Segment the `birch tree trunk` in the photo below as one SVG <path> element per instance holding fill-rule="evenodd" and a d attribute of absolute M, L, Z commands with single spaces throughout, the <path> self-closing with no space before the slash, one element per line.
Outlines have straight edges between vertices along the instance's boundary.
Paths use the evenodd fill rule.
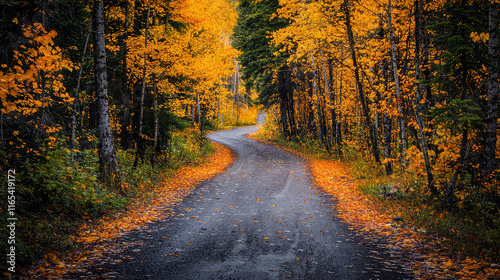
<path fill-rule="evenodd" d="M 498 13 L 499 3 L 492 3 L 489 9 L 489 31 L 488 54 L 490 64 L 488 69 L 489 73 L 488 82 L 488 109 L 486 134 L 486 165 L 483 173 L 486 176 L 490 174 L 493 170 L 497 168 L 496 159 L 497 128 L 498 112 L 498 94 L 499 86 L 498 82 L 499 76 L 498 70 L 499 64 L 499 58 L 498 53 L 499 49 L 498 40 L 498 28 L 499 20 Z"/>
<path fill-rule="evenodd" d="M 104 178 L 110 178 L 118 172 L 119 168 L 115 153 L 110 124 L 108 101 L 107 82 L 106 56 L 105 47 L 104 20 L 104 7 L 103 0 L 101 0 L 94 3 L 94 41 L 95 79 L 97 111 L 97 120 L 99 144 L 99 154 L 101 174 Z"/>
<path fill-rule="evenodd" d="M 392 25 L 391 4 L 391 0 L 388 0 L 388 24 L 390 35 L 391 48 L 393 69 L 394 73 L 395 86 L 397 107 L 398 109 L 400 126 L 401 140 L 403 149 L 402 154 L 404 166 L 406 168 L 408 164 L 407 159 L 407 150 L 406 129 L 406 125 L 403 113 L 402 107 L 402 103 L 400 91 L 400 85 L 398 71 L 398 67 L 395 46 L 393 30 Z"/>

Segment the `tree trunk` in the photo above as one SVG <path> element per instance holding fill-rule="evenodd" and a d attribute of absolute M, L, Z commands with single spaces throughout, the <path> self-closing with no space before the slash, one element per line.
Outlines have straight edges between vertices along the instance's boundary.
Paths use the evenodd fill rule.
<path fill-rule="evenodd" d="M 332 131 L 334 131 L 334 129 L 333 124 L 335 119 L 334 100 L 333 93 L 331 89 L 329 81 L 327 77 L 327 70 L 322 49 L 320 48 L 320 54 L 323 72 L 324 87 L 325 87 L 327 95 L 330 100 L 330 108 L 331 106 L 330 112 L 332 119 Z M 329 154 L 331 153 L 330 148 L 331 144 L 330 143 L 330 139 L 325 145 Z M 328 126 L 325 120 L 325 135 L 329 135 Z M 326 112 L 324 115 L 326 121 Z"/>
<path fill-rule="evenodd" d="M 234 59 L 235 73 L 234 72 L 233 87 L 233 95 L 232 102 L 233 100 L 232 109 L 232 114 L 231 116 L 233 119 L 234 115 L 235 106 L 236 98 L 236 87 L 237 79 L 238 65 L 236 59 Z"/>
<path fill-rule="evenodd" d="M 384 133 L 384 154 L 386 175 L 389 176 L 393 174 L 392 163 L 388 160 L 391 158 L 392 146 L 391 148 L 392 132 L 392 121 L 390 117 L 385 113 L 383 113 Z M 388 67 L 386 61 L 387 60 L 383 60 L 381 70 L 384 83 L 385 91 L 388 92 Z M 391 103 L 391 98 L 388 98 L 386 102 L 389 104 Z"/>
<path fill-rule="evenodd" d="M 154 118 L 154 141 L 153 148 L 155 155 L 158 147 L 159 123 L 158 109 L 157 90 L 157 82 L 155 81 L 153 85 L 154 101 L 153 100 Z"/>
<path fill-rule="evenodd" d="M 240 123 L 239 122 L 239 103 L 240 105 L 239 98 L 239 66 L 237 62 L 236 66 L 235 75 L 235 92 L 236 110 L 236 124 Z"/>
<path fill-rule="evenodd" d="M 315 69 L 314 61 L 314 57 L 311 51 L 310 55 L 311 59 L 311 64 L 313 76 L 313 85 L 314 93 L 316 97 L 316 102 L 318 121 L 318 126 L 320 145 L 323 145 L 325 141 L 324 140 L 324 135 L 322 125 L 322 118 L 320 100 L 318 89 L 317 73 Z"/>
<path fill-rule="evenodd" d="M 292 135 L 296 135 L 295 113 L 294 109 L 295 109 L 293 93 L 293 89 L 292 91 L 288 93 L 288 98 L 287 96 L 288 102 L 288 115 L 290 126 L 290 130 Z"/>
<path fill-rule="evenodd" d="M 350 9 L 348 0 L 344 0 L 342 7 L 345 17 L 345 22 L 349 44 L 352 60 L 359 98 L 363 109 L 363 113 L 366 125 L 368 127 L 371 146 L 372 151 L 374 158 L 377 163 L 380 163 L 380 157 L 378 148 L 378 144 L 370 117 L 369 107 L 368 106 L 364 95 L 362 82 L 361 82 L 359 74 L 359 68 L 356 55 L 354 38 L 352 30 L 351 21 Z"/>
<path fill-rule="evenodd" d="M 342 119 L 341 112 L 342 99 L 343 87 L 343 83 L 342 85 L 343 79 L 343 73 L 341 70 L 339 77 L 339 86 L 338 103 L 339 109 L 338 116 L 338 120 L 336 124 L 336 143 L 338 147 L 339 152 L 339 156 L 343 155 L 342 154 L 342 151 L 341 146 L 342 148 L 341 125 L 341 117 Z M 343 46 L 341 46 L 341 57 L 343 57 Z"/>
<path fill-rule="evenodd" d="M 201 113 L 201 109 L 199 97 L 199 93 L 197 91 L 196 95 L 197 111 L 197 115 L 198 123 L 200 131 L 200 134 L 203 134 L 203 127 Z"/>
<path fill-rule="evenodd" d="M 98 135 L 99 139 L 99 152 L 101 175 L 105 178 L 109 178 L 113 176 L 118 172 L 119 168 L 115 153 L 110 124 L 108 101 L 107 82 L 106 56 L 105 49 L 104 16 L 104 7 L 103 0 L 94 3 L 94 22 L 93 24 L 95 29 L 94 34 L 95 76 L 96 98 Z"/>
<path fill-rule="evenodd" d="M 195 124 L 195 112 L 194 105 L 192 104 L 190 105 L 191 111 L 191 122 L 194 127 Z"/>
<path fill-rule="evenodd" d="M 499 22 L 498 11 L 499 6 L 497 2 L 493 4 L 490 4 L 489 13 L 489 33 L 488 52 L 489 62 L 488 93 L 488 112 L 487 117 L 486 140 L 485 155 L 486 153 L 486 165 L 483 172 L 484 176 L 488 176 L 491 172 L 497 168 L 496 157 L 497 130 L 498 110 L 498 93 L 499 87 L 498 83 L 499 75 L 498 71 L 499 63 L 499 58 L 498 53 L 499 49 L 498 40 L 498 26 Z"/>
<path fill-rule="evenodd" d="M 386 175 L 389 176 L 393 174 L 392 166 L 391 162 L 387 160 L 389 160 L 391 156 L 391 139 L 392 123 L 390 118 L 384 112 L 383 116 L 384 130 L 384 157 L 386 161 L 384 165 L 385 165 Z"/>
<path fill-rule="evenodd" d="M 78 105 L 79 103 L 79 92 L 85 59 L 87 51 L 88 43 L 90 36 L 92 28 L 92 23 L 93 19 L 91 18 L 89 24 L 88 30 L 82 56 L 78 73 L 77 83 L 75 91 L 75 98 L 73 106 L 73 112 L 71 130 L 71 162 L 75 161 L 74 160 L 74 154 L 75 138 L 77 122 L 77 116 L 79 113 Z"/>
<path fill-rule="evenodd" d="M 460 157 L 456 165 L 456 169 L 454 174 L 447 188 L 443 205 L 443 207 L 447 207 L 451 205 L 453 196 L 458 179 L 459 175 L 461 174 L 462 168 L 466 160 L 467 155 L 468 143 L 468 130 L 464 129 L 462 134 L 462 138 L 460 152 Z"/>
<path fill-rule="evenodd" d="M 433 176 L 428 153 L 426 140 L 425 135 L 423 131 L 423 124 L 421 118 L 420 104 L 421 94 L 421 90 L 419 81 L 421 79 L 420 68 L 420 15 L 419 0 L 415 0 L 415 65 L 416 87 L 416 100 L 412 100 L 414 111 L 415 117 L 419 130 L 420 141 L 422 148 L 423 155 L 426 168 L 428 182 L 428 186 L 430 190 L 432 195 L 437 195 L 437 190 L 434 184 Z"/>
<path fill-rule="evenodd" d="M 335 85 L 333 75 L 333 68 L 332 61 L 330 58 L 328 61 L 329 84 L 330 90 L 331 88 L 329 99 L 330 97 L 330 101 L 331 109 L 330 107 L 331 123 L 331 131 L 333 139 L 332 140 L 333 143 L 337 144 L 337 124 L 338 122 L 335 101 L 335 95 L 334 91 Z"/>
<path fill-rule="evenodd" d="M 219 124 L 221 120 L 221 107 L 220 109 L 221 96 L 220 89 L 218 89 L 218 93 L 217 110 L 217 120 Z"/>
<path fill-rule="evenodd" d="M 150 8 L 151 6 L 149 0 L 147 4 L 148 6 L 146 20 L 145 35 L 144 33 L 145 39 L 144 49 L 143 70 L 143 77 L 141 91 L 140 108 L 139 121 L 138 134 L 137 145 L 136 158 L 134 162 L 134 167 L 136 167 L 138 162 L 138 158 L 143 155 L 144 151 L 145 145 L 143 137 L 143 129 L 144 107 L 145 92 L 146 86 L 147 64 L 147 50 L 149 21 L 150 13 Z"/>
<path fill-rule="evenodd" d="M 403 149 L 402 154 L 404 166 L 406 168 L 408 164 L 407 159 L 407 150 L 406 129 L 406 125 L 403 113 L 402 107 L 402 103 L 400 91 L 400 85 L 398 72 L 398 68 L 393 30 L 392 25 L 391 4 L 391 0 L 388 0 L 388 24 L 390 35 L 391 48 L 393 69 L 394 73 L 395 87 L 397 101 L 397 105 L 399 117 L 401 138 L 402 146 Z"/>
<path fill-rule="evenodd" d="M 290 135 L 288 116 L 287 110 L 288 100 L 288 94 L 286 90 L 286 81 L 287 83 L 286 74 L 288 69 L 281 69 L 278 73 L 278 92 L 280 104 L 280 110 L 283 135 L 288 138 Z"/>
<path fill-rule="evenodd" d="M 131 118 L 131 101 L 130 103 L 131 95 L 131 91 L 129 86 L 128 73 L 128 67 L 127 60 L 128 48 L 127 41 L 129 36 L 130 16 L 130 5 L 129 0 L 127 0 L 125 4 L 125 17 L 124 28 L 125 30 L 123 35 L 122 56 L 123 77 L 122 84 L 123 87 L 121 97 L 122 108 L 121 117 L 122 125 L 121 144 L 124 149 L 128 149 L 130 145 L 130 136 L 131 130 L 130 126 Z"/>

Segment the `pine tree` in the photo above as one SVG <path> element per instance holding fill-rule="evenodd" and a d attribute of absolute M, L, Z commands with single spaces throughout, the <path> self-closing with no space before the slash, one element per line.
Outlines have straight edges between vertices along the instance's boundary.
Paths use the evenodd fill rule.
<path fill-rule="evenodd" d="M 239 58 L 240 62 L 243 67 L 243 75 L 242 80 L 246 80 L 246 88 L 254 87 L 259 93 L 259 97 L 262 104 L 268 105 L 279 103 L 282 129 L 285 136 L 290 136 L 294 126 L 293 118 L 289 117 L 294 114 L 288 111 L 293 109 L 292 87 L 291 70 L 284 63 L 287 57 L 283 54 L 276 55 L 281 48 L 271 45 L 270 33 L 286 26 L 288 24 L 286 20 L 272 17 L 276 12 L 279 6 L 279 0 L 265 1 L 258 1 L 244 0 L 239 2 L 237 9 L 239 16 L 238 21 L 233 34 L 233 46 L 242 52 Z"/>

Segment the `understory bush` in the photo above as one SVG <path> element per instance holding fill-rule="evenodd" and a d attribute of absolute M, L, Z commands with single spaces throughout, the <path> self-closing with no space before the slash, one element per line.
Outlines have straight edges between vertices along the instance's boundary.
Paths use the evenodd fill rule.
<path fill-rule="evenodd" d="M 49 251 L 60 251 L 76 248 L 73 239 L 79 226 L 125 208 L 138 199 L 152 198 L 154 189 L 158 182 L 170 175 L 182 165 L 194 164 L 201 156 L 212 153 L 213 148 L 210 142 L 193 128 L 175 131 L 168 143 L 168 149 L 155 152 L 147 150 L 144 157 L 139 160 L 137 167 L 133 166 L 136 154 L 134 149 L 127 150 L 117 149 L 116 153 L 120 168 L 118 175 L 113 180 L 104 182 L 99 178 L 99 159 L 96 145 L 87 145 L 89 148 L 80 151 L 75 149 L 74 160 L 71 160 L 71 153 L 62 142 L 54 147 L 47 147 L 46 152 L 36 160 L 26 160 L 20 169 L 16 169 L 15 209 L 16 225 L 16 267 L 27 268 L 35 260 L 39 259 Z M 6 226 L 8 215 L 7 188 L 0 188 L 0 221 Z M 9 233 L 8 228 L 2 227 L 0 231 L 0 239 L 7 240 Z M 0 246 L 3 252 L 7 252 L 7 242 L 2 242 Z M 3 181 L 7 182 L 7 170 L 2 169 Z M 1 258 L 6 269 L 7 258 L 5 253 Z"/>

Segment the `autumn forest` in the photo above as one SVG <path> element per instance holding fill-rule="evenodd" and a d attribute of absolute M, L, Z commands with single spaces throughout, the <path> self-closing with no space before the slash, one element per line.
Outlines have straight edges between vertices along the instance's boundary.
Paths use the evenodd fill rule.
<path fill-rule="evenodd" d="M 81 234 L 97 224 L 142 204 L 178 203 L 200 182 L 225 169 L 236 157 L 207 137 L 211 132 L 256 125 L 258 112 L 266 112 L 266 121 L 251 138 L 297 152 L 308 159 L 315 185 L 339 199 L 338 208 L 342 212 L 355 211 L 348 196 L 363 195 L 378 210 L 425 232 L 438 243 L 431 245 L 453 253 L 452 259 L 478 261 L 461 265 L 454 277 L 466 277 L 466 268 L 483 277 L 499 277 L 500 245 L 500 195 L 498 107 L 499 75 L 499 0 L 411 0 L 200 0 L 39 0 L 0 0 L 0 169 L 4 184 L 0 192 L 1 222 L 6 225 L 15 216 L 16 273 L 5 270 L 8 277 L 28 273 L 33 264 L 60 263 L 62 250 L 81 250 Z M 346 191 L 327 180 L 339 172 L 348 176 L 356 187 Z M 391 222 L 377 215 L 366 218 L 346 214 L 345 222 L 355 224 L 363 220 Z M 1 226 L 2 250 L 9 253 L 6 240 L 13 230 Z M 55 267 L 49 272 L 59 276 L 64 269 Z M 444 261 L 442 267 L 450 274 L 452 265 Z M 200 169 L 204 165 L 219 169 Z"/>

